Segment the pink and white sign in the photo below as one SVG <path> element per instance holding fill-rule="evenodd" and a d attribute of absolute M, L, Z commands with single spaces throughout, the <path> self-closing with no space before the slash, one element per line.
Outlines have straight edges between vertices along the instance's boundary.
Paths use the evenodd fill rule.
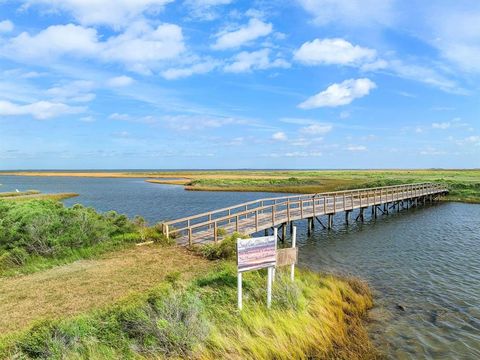
<path fill-rule="evenodd" d="M 268 236 L 264 237 L 247 239 L 237 239 L 237 256 L 238 272 L 242 272 L 264 268 L 272 267 L 276 267 L 276 236 Z"/>

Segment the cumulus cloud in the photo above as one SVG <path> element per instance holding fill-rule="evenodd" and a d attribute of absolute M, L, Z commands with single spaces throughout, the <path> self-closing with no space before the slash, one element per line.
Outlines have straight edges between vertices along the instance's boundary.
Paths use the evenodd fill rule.
<path fill-rule="evenodd" d="M 231 72 L 235 73 L 248 72 L 258 69 L 279 68 L 287 68 L 291 65 L 288 62 L 281 58 L 276 58 L 273 62 L 270 58 L 270 49 L 263 49 L 258 51 L 248 52 L 244 51 L 236 55 L 232 58 L 231 62 L 224 67 L 224 72 Z"/>
<path fill-rule="evenodd" d="M 132 70 L 148 74 L 160 62 L 175 58 L 185 50 L 181 28 L 173 24 L 162 24 L 154 28 L 145 22 L 141 21 L 132 24 L 121 34 L 109 37 L 104 42 L 94 29 L 72 24 L 51 26 L 34 35 L 24 32 L 17 36 L 10 39 L 0 48 L 2 55 L 16 60 L 33 61 L 50 61 L 65 56 L 96 59 L 100 61 L 121 63 Z"/>
<path fill-rule="evenodd" d="M 25 115 L 34 117 L 36 119 L 43 120 L 51 118 L 83 112 L 86 109 L 83 107 L 74 107 L 61 103 L 45 101 L 40 101 L 28 104 L 18 104 L 7 101 L 0 101 L 0 116 L 20 116 Z"/>
<path fill-rule="evenodd" d="M 131 85 L 134 81 L 132 78 L 124 75 L 121 76 L 113 77 L 107 80 L 107 86 L 112 87 L 123 87 Z"/>
<path fill-rule="evenodd" d="M 371 49 L 352 44 L 344 39 L 336 38 L 331 39 L 315 39 L 309 42 L 306 42 L 295 52 L 294 57 L 299 62 L 309 65 L 345 65 L 356 66 L 373 61 L 376 57 L 376 51 Z"/>
<path fill-rule="evenodd" d="M 304 109 L 310 109 L 322 107 L 335 107 L 350 104 L 355 99 L 363 97 L 369 94 L 371 90 L 376 88 L 376 84 L 372 81 L 366 78 L 362 78 L 360 79 L 350 79 L 338 84 L 336 83 L 331 85 L 325 90 L 309 98 L 305 101 L 298 105 L 299 108 Z"/>
<path fill-rule="evenodd" d="M 107 25 L 117 27 L 123 27 L 146 12 L 158 12 L 167 4 L 173 0 L 76 0 L 24 0 L 26 6 L 39 5 L 51 11 L 62 11 L 70 14 L 80 23 L 84 25 Z"/>
<path fill-rule="evenodd" d="M 14 28 L 14 24 L 9 20 L 2 20 L 4 21 L 0 21 L 0 33 L 6 33 L 11 32 Z"/>
<path fill-rule="evenodd" d="M 269 35 L 272 31 L 273 28 L 271 23 L 266 23 L 260 20 L 255 18 L 251 18 L 248 24 L 233 31 L 227 31 L 221 32 L 216 35 L 217 40 L 212 46 L 213 49 L 218 50 L 223 50 L 227 49 L 236 48 L 251 42 L 256 39 Z"/>
<path fill-rule="evenodd" d="M 279 131 L 281 132 L 276 132 L 273 134 L 272 135 L 272 139 L 278 141 L 286 141 L 287 139 L 287 135 L 283 132 Z"/>

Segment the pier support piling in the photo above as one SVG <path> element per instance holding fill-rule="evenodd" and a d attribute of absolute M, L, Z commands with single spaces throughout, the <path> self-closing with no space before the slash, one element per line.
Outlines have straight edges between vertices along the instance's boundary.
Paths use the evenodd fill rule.
<path fill-rule="evenodd" d="M 333 227 L 333 215 L 335 214 L 329 214 L 328 217 L 328 229 L 332 229 Z"/>

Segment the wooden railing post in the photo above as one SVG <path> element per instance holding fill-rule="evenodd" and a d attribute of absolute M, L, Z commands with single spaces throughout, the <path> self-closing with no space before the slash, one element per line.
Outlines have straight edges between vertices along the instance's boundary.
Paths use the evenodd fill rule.
<path fill-rule="evenodd" d="M 188 232 L 189 240 L 189 245 L 191 246 L 193 245 L 192 232 L 192 228 L 189 228 Z"/>
<path fill-rule="evenodd" d="M 287 221 L 290 222 L 290 201 L 288 198 L 287 203 Z"/>
<path fill-rule="evenodd" d="M 327 211 L 326 196 L 323 197 L 324 207 L 324 214 L 328 213 L 327 212 Z"/>
<path fill-rule="evenodd" d="M 273 206 L 272 204 L 272 226 L 275 226 L 275 205 L 276 207 L 275 203 Z"/>
<path fill-rule="evenodd" d="M 300 211 L 301 219 L 303 219 L 303 200 L 300 200 Z"/>
<path fill-rule="evenodd" d="M 238 232 L 239 230 L 239 217 L 238 215 L 234 218 L 236 219 L 235 222 L 236 220 L 235 228 L 236 230 L 234 231 Z"/>
<path fill-rule="evenodd" d="M 258 210 L 256 210 L 255 213 L 255 229 L 257 233 L 258 231 Z"/>
<path fill-rule="evenodd" d="M 217 243 L 217 223 L 215 220 L 214 225 L 214 242 Z"/>

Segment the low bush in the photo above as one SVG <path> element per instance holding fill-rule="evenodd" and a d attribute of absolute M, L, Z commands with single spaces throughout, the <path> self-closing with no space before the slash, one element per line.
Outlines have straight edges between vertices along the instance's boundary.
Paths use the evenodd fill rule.
<path fill-rule="evenodd" d="M 231 235 L 216 243 L 211 243 L 200 246 L 195 249 L 199 253 L 204 257 L 209 260 L 234 259 L 236 255 L 236 243 L 238 238 L 246 238 L 246 236 L 235 232 Z"/>
<path fill-rule="evenodd" d="M 4 273 L 11 268 L 25 267 L 29 263 L 36 262 L 42 268 L 48 267 L 48 263 L 57 264 L 59 259 L 72 260 L 84 258 L 130 244 L 138 242 L 153 241 L 163 245 L 171 245 L 173 240 L 168 239 L 159 232 L 156 227 L 148 227 L 144 220 L 138 217 L 132 221 L 125 216 L 112 211 L 101 214 L 92 209 L 77 204 L 69 208 L 58 202 L 49 200 L 34 200 L 22 202 L 0 201 L 0 273 Z M 30 266 L 28 272 L 35 269 L 35 266 Z"/>

